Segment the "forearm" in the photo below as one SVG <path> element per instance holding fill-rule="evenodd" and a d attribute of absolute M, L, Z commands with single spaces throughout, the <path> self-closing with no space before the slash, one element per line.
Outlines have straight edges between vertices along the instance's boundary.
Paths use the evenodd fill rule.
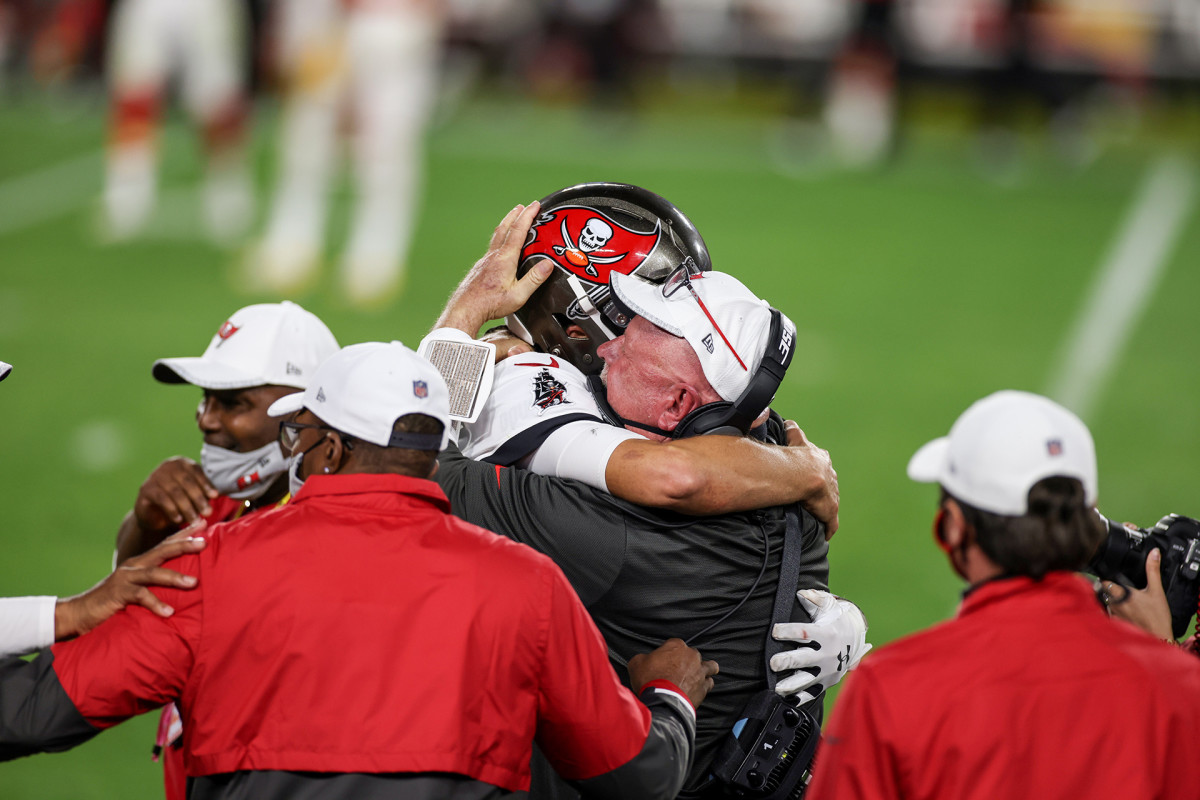
<path fill-rule="evenodd" d="M 691 766 L 695 729 L 695 712 L 680 694 L 659 692 L 654 687 L 648 687 L 641 692 L 640 699 L 651 709 L 652 719 L 645 743 L 638 754 L 617 769 L 589 779 L 573 782 L 586 797 L 593 798 L 613 798 L 640 797 L 667 800 L 676 796 L 681 788 Z"/>
<path fill-rule="evenodd" d="M 610 493 L 638 504 L 669 509 L 693 515 L 705 515 L 755 509 L 804 501 L 825 488 L 823 473 L 806 448 L 766 445 L 750 439 L 725 436 L 703 436 L 658 443 L 640 439 L 623 443 L 615 450 L 606 467 L 605 475 Z"/>
<path fill-rule="evenodd" d="M 464 287 L 460 286 L 451 296 L 431 330 L 436 330 L 440 328 L 452 328 L 463 332 L 473 339 L 488 319 L 478 306 L 463 302 Z"/>
<path fill-rule="evenodd" d="M 53 668 L 54 656 L 49 651 L 28 662 L 18 659 L 0 660 L 0 760 L 8 760 L 36 753 L 69 749 L 89 739 L 100 731 L 82 717 L 62 687 Z"/>

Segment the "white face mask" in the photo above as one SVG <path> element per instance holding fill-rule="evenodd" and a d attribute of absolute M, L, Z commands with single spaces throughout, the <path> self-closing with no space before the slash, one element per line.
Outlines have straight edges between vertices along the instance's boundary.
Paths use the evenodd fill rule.
<path fill-rule="evenodd" d="M 257 498 L 264 494 L 277 476 L 286 471 L 289 465 L 278 443 L 274 441 L 251 452 L 239 452 L 204 444 L 201 451 L 201 465 L 205 474 L 219 492 L 232 498 L 244 500 Z"/>
<path fill-rule="evenodd" d="M 290 495 L 294 498 L 304 484 L 305 479 L 299 476 L 299 472 L 304 455 L 303 453 L 298 453 L 289 460 L 287 471 L 288 472 L 289 490 Z"/>

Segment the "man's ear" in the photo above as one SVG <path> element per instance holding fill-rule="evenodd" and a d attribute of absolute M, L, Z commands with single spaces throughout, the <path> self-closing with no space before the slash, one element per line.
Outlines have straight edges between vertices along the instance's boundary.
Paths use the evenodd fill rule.
<path fill-rule="evenodd" d="M 968 536 L 969 528 L 961 507 L 954 499 L 948 498 L 943 502 L 939 531 L 939 538 L 943 546 L 947 551 L 951 551 L 963 545 Z"/>
<path fill-rule="evenodd" d="M 702 405 L 700 392 L 688 383 L 678 382 L 669 387 L 669 402 L 661 412 L 656 425 L 666 431 L 673 431 L 687 415 Z"/>
<path fill-rule="evenodd" d="M 313 466 L 313 474 L 328 474 L 335 473 L 340 471 L 346 458 L 351 454 L 340 433 L 333 431 L 328 431 L 324 442 L 313 452 L 320 455 L 317 461 Z"/>

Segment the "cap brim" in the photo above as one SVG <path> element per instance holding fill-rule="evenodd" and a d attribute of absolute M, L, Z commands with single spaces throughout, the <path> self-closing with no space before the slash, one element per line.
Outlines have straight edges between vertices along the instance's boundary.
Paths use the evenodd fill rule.
<path fill-rule="evenodd" d="M 264 385 L 265 381 L 262 377 L 231 369 L 227 366 L 212 363 L 198 357 L 161 359 L 155 362 L 152 369 L 153 378 L 161 382 L 171 384 L 180 384 L 185 383 L 212 390 L 223 390 L 240 389 Z"/>
<path fill-rule="evenodd" d="M 614 272 L 610 279 L 610 286 L 617 299 L 635 313 L 660 328 L 676 336 L 684 337 L 683 329 L 671 318 L 666 299 L 662 295 L 662 285 L 653 284 L 639 278 Z"/>
<path fill-rule="evenodd" d="M 268 416 L 275 417 L 283 416 L 297 412 L 303 408 L 304 391 L 297 391 L 295 393 L 283 396 L 271 404 L 267 411 Z"/>
<path fill-rule="evenodd" d="M 12 365 L 5 362 L 0 361 L 0 381 L 4 380 L 9 375 L 12 370 Z"/>
<path fill-rule="evenodd" d="M 912 457 L 907 466 L 907 476 L 914 481 L 925 483 L 942 483 L 944 478 L 948 459 L 949 437 L 942 437 L 929 442 L 920 448 Z"/>

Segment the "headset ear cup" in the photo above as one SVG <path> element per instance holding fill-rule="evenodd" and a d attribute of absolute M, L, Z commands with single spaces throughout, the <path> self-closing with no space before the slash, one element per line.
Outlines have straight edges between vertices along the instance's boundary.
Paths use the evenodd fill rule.
<path fill-rule="evenodd" d="M 728 426 L 730 411 L 734 404 L 726 401 L 720 401 L 701 406 L 693 410 L 680 421 L 673 431 L 673 438 L 682 438 L 709 433 L 719 428 Z"/>

